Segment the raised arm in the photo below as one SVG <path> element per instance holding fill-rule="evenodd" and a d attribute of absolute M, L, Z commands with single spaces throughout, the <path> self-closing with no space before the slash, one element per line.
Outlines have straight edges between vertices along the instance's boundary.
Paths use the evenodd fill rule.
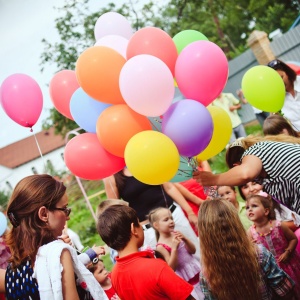
<path fill-rule="evenodd" d="M 262 163 L 260 159 L 253 155 L 249 155 L 244 157 L 242 161 L 241 165 L 236 166 L 224 173 L 218 174 L 214 174 L 210 172 L 198 171 L 193 172 L 193 178 L 197 180 L 201 184 L 204 186 L 210 186 L 215 185 L 219 186 L 223 185 L 234 186 L 238 186 L 246 183 L 253 180 L 259 176 L 263 169 Z"/>
<path fill-rule="evenodd" d="M 179 191 L 183 196 L 186 199 L 194 203 L 199 206 L 205 201 L 201 199 L 189 191 L 189 190 L 179 183 L 174 183 L 174 184 Z"/>
<path fill-rule="evenodd" d="M 110 199 L 119 199 L 119 192 L 116 185 L 115 177 L 113 175 L 103 179 L 105 189 L 107 198 Z"/>

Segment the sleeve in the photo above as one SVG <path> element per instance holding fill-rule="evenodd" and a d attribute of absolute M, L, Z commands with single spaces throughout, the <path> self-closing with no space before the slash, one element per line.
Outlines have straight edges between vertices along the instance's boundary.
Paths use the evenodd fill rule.
<path fill-rule="evenodd" d="M 200 286 L 201 290 L 204 295 L 204 300 L 213 300 L 215 299 L 211 294 L 209 290 L 207 282 L 205 278 L 201 272 L 200 274 Z"/>
<path fill-rule="evenodd" d="M 234 105 L 236 105 L 240 103 L 240 101 L 231 93 L 227 93 L 226 96 L 230 102 Z"/>
<path fill-rule="evenodd" d="M 278 266 L 274 257 L 265 247 L 261 246 L 260 249 L 260 263 L 267 286 L 272 289 L 275 294 L 281 297 L 288 295 L 293 289 L 295 284 L 293 280 Z"/>
<path fill-rule="evenodd" d="M 188 283 L 180 277 L 167 265 L 165 265 L 165 266 L 161 271 L 158 284 L 169 298 L 172 299 L 176 299 L 181 300 L 186 299 L 190 296 L 192 291 L 193 291 L 193 286 Z"/>

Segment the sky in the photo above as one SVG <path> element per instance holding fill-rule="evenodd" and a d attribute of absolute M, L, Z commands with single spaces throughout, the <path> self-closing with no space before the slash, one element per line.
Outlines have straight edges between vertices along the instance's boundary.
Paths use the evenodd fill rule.
<path fill-rule="evenodd" d="M 47 66 L 43 73 L 40 72 L 40 55 L 43 51 L 43 45 L 41 41 L 44 37 L 52 43 L 58 40 L 58 35 L 55 28 L 55 19 L 59 13 L 53 8 L 63 6 L 65 0 L 0 0 L 0 36 L 1 40 L 0 55 L 0 85 L 9 76 L 16 73 L 21 73 L 29 75 L 37 81 L 42 90 L 44 103 L 42 112 L 38 121 L 33 127 L 33 134 L 29 129 L 19 125 L 9 118 L 0 105 L 0 148 L 39 132 L 42 128 L 42 122 L 49 114 L 49 109 L 53 107 L 47 86 L 57 70 L 55 66 Z M 102 7 L 104 7 L 113 0 L 90 0 L 89 3 L 91 11 L 96 11 L 100 2 Z"/>

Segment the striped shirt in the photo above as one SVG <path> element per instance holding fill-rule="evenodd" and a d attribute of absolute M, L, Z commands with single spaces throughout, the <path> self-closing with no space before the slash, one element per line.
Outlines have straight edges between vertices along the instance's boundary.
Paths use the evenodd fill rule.
<path fill-rule="evenodd" d="M 263 141 L 255 144 L 250 147 L 243 154 L 242 159 L 246 156 L 253 155 L 259 158 L 262 162 L 263 168 L 268 176 L 265 178 L 261 178 L 262 180 L 260 183 L 264 186 L 264 190 L 274 198 L 282 203 L 296 213 L 300 214 L 300 144 L 287 143 L 267 141 Z"/>

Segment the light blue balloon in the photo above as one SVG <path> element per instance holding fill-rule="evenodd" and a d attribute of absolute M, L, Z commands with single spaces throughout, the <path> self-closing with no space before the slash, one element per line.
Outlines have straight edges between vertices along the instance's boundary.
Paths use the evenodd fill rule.
<path fill-rule="evenodd" d="M 189 163 L 187 158 L 181 157 L 180 158 L 180 162 L 178 170 L 176 174 L 170 181 L 171 182 L 182 182 L 191 179 L 194 167 L 193 164 Z"/>
<path fill-rule="evenodd" d="M 92 98 L 85 93 L 82 88 L 78 88 L 73 94 L 71 98 L 70 105 L 70 111 L 73 118 L 76 123 L 82 128 L 86 131 L 92 133 L 96 133 L 96 126 L 97 120 L 101 113 L 112 104 L 103 103 L 96 100 Z"/>
<path fill-rule="evenodd" d="M 5 215 L 1 212 L 0 213 L 0 236 L 2 236 L 6 230 L 7 228 L 7 219 Z"/>

